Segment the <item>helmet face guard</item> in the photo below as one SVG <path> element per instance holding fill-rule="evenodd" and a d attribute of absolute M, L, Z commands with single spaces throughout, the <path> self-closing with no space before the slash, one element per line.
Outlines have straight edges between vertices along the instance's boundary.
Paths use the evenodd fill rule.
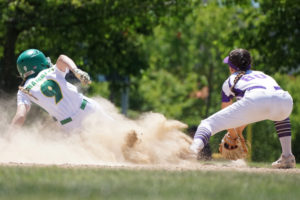
<path fill-rule="evenodd" d="M 17 68 L 20 75 L 23 79 L 35 77 L 41 71 L 50 67 L 50 61 L 45 56 L 42 52 L 36 49 L 28 49 L 20 54 L 17 60 Z"/>

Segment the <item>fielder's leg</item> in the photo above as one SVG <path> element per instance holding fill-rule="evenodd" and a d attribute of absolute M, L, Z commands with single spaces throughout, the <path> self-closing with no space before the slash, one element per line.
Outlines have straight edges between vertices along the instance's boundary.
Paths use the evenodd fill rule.
<path fill-rule="evenodd" d="M 275 123 L 275 127 L 280 141 L 282 149 L 282 154 L 280 158 L 275 162 L 272 163 L 272 167 L 277 168 L 294 168 L 295 166 L 295 158 L 293 154 L 292 155 L 291 140 L 291 127 L 290 120 L 288 117 L 286 120 L 274 122 Z"/>
<path fill-rule="evenodd" d="M 272 104 L 269 102 L 272 101 L 272 94 L 259 93 L 250 97 L 246 96 L 242 99 L 225 108 L 221 110 L 204 120 L 202 120 L 195 134 L 193 143 L 190 148 L 192 152 L 196 153 L 202 150 L 208 142 L 210 137 L 215 134 L 221 131 L 230 129 L 238 127 L 267 119 L 268 119 L 271 113 L 270 111 L 273 109 Z"/>

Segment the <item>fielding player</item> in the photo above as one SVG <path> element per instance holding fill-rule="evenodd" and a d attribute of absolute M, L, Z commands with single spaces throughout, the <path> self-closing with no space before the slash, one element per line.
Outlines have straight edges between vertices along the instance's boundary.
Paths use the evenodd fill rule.
<path fill-rule="evenodd" d="M 17 126 L 22 126 L 30 109 L 32 102 L 38 105 L 48 112 L 62 129 L 68 132 L 71 131 L 80 131 L 82 127 L 82 122 L 85 117 L 92 113 L 96 112 L 100 113 L 108 119 L 113 120 L 110 116 L 106 114 L 102 108 L 98 103 L 78 92 L 77 87 L 66 81 L 65 76 L 71 70 L 77 78 L 85 85 L 91 83 L 89 75 L 85 72 L 77 68 L 76 64 L 68 57 L 64 55 L 60 55 L 57 60 L 55 65 L 52 65 L 50 59 L 45 57 L 45 55 L 40 51 L 36 49 L 28 49 L 19 55 L 17 62 L 17 68 L 19 73 L 23 80 L 17 95 L 17 111 L 11 123 L 12 127 Z"/>
<path fill-rule="evenodd" d="M 273 78 L 260 71 L 251 70 L 251 55 L 246 49 L 235 49 L 225 58 L 223 62 L 229 65 L 229 69 L 231 74 L 222 87 L 222 110 L 209 117 L 206 119 L 202 120 L 196 131 L 191 149 L 195 153 L 199 153 L 208 142 L 211 136 L 221 131 L 226 130 L 229 132 L 225 139 L 230 142 L 224 146 L 225 148 L 229 147 L 233 149 L 237 147 L 231 145 L 237 137 L 237 133 L 241 133 L 246 126 L 248 124 L 264 120 L 273 120 L 278 134 L 282 149 L 282 153 L 279 159 L 271 165 L 275 168 L 291 168 L 295 167 L 295 158 L 292 153 L 291 146 L 291 126 L 289 116 L 291 113 L 293 106 L 293 102 L 292 98 L 288 92 L 281 89 L 281 88 Z M 236 97 L 237 101 L 233 104 L 232 97 Z"/>

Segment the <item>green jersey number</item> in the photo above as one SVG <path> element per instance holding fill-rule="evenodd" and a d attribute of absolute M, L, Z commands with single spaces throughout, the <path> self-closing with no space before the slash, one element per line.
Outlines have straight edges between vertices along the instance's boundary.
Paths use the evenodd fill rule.
<path fill-rule="evenodd" d="M 60 86 L 59 85 L 56 81 L 49 79 L 51 80 L 46 80 L 41 86 L 41 91 L 45 96 L 49 97 L 53 97 L 55 98 L 55 102 L 56 104 L 60 102 L 61 101 L 63 97 Z"/>

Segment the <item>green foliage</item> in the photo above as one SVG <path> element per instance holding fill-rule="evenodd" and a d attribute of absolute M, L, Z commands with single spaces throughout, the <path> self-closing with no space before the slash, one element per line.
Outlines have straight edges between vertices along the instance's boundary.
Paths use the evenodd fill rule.
<path fill-rule="evenodd" d="M 279 1 L 267 0 L 260 0 L 259 3 L 260 3 L 261 15 L 264 15 L 264 20 L 260 23 L 259 30 L 258 34 L 253 37 L 254 48 L 258 51 L 261 56 L 259 61 L 265 70 L 272 72 L 280 71 L 283 72 L 287 72 L 292 69 L 296 69 L 299 68 L 300 56 L 300 49 L 299 45 L 300 41 L 300 2 L 297 0 L 283 0 Z"/>
<path fill-rule="evenodd" d="M 24 0 L 22 1 L 0 1 L 0 6 L 2 17 L 0 21 L 0 46 L 9 46 L 9 48 L 4 48 L 0 55 L 8 55 L 0 58 L 3 59 L 2 66 L 6 64 L 6 68 L 1 67 L 1 81 L 0 88 L 10 91 L 14 89 L 17 81 L 12 78 L 12 74 L 16 74 L 15 64 L 15 57 L 22 51 L 29 48 L 36 48 L 41 50 L 55 62 L 56 57 L 60 54 L 66 54 L 72 58 L 80 66 L 87 71 L 94 77 L 99 73 L 105 74 L 109 76 L 112 89 L 117 90 L 121 87 L 117 77 L 130 75 L 137 76 L 140 74 L 140 70 L 148 67 L 147 59 L 144 52 L 141 51 L 140 44 L 136 38 L 139 35 L 148 35 L 152 33 L 152 29 L 167 12 L 169 8 L 176 6 L 171 1 L 168 5 L 161 0 L 152 1 L 148 0 L 142 2 L 135 0 L 104 1 L 98 0 L 75 0 L 58 1 L 54 0 L 43 1 L 29 0 Z"/>
<path fill-rule="evenodd" d="M 277 160 L 280 157 L 281 153 L 281 148 L 277 133 L 273 122 L 271 121 L 263 121 L 254 124 L 252 130 L 252 145 L 251 143 L 252 158 L 250 158 L 254 161 L 267 162 L 273 162 Z"/>
<path fill-rule="evenodd" d="M 247 35 L 245 30 L 244 34 L 239 34 L 240 40 L 235 37 L 230 37 L 227 35 L 235 35 L 239 30 L 257 26 L 255 22 L 251 23 L 251 20 L 257 16 L 257 10 L 254 8 L 230 7 L 222 7 L 213 3 L 206 5 L 194 2 L 192 11 L 183 16 L 179 10 L 178 13 L 181 18 L 170 19 L 162 25 L 157 26 L 154 30 L 153 36 L 141 37 L 144 50 L 148 52 L 150 69 L 145 72 L 142 79 L 135 80 L 137 91 L 132 93 L 131 97 L 131 101 L 136 102 L 136 98 L 140 99 L 139 104 L 134 103 L 134 105 L 141 105 L 130 108 L 143 111 L 153 109 L 166 115 L 180 119 L 190 125 L 194 125 L 198 124 L 200 120 L 217 111 L 220 107 L 220 95 L 222 83 L 227 77 L 229 73 L 226 65 L 222 63 L 223 59 L 235 45 L 239 45 L 245 38 L 241 35 Z M 208 87 L 209 95 L 205 97 L 196 99 L 191 97 L 193 92 L 203 89 L 204 87 Z M 154 74 L 162 73 L 162 69 L 168 70 L 168 76 L 162 75 L 156 76 L 154 83 L 150 83 L 153 75 Z M 158 78 L 169 80 L 172 75 L 174 80 L 182 80 L 174 82 L 171 86 Z M 246 18 L 248 22 L 241 22 L 240 18 Z M 183 98 L 175 98 L 173 97 L 183 95 Z M 168 102 L 160 100 L 168 98 Z M 178 91 L 172 88 L 180 88 Z M 189 89 L 185 91 L 180 91 L 184 89 Z M 172 104 L 172 109 L 168 108 Z"/>
<path fill-rule="evenodd" d="M 190 110 L 190 107 L 196 103 L 195 100 L 190 97 L 192 92 L 197 89 L 194 83 L 197 78 L 196 74 L 193 74 L 183 79 L 178 78 L 171 73 L 163 69 L 157 70 L 149 69 L 142 77 L 138 82 L 139 83 L 137 91 L 134 91 L 140 95 L 137 95 L 133 92 L 132 96 L 136 97 L 131 100 L 132 106 L 144 111 L 153 111 L 158 112 L 165 113 L 167 117 L 183 120 L 192 117 L 192 116 L 185 115 L 185 110 Z M 196 114 L 198 112 L 192 111 Z"/>
<path fill-rule="evenodd" d="M 90 96 L 103 96 L 101 97 L 106 98 L 108 99 L 110 94 L 109 87 L 109 86 L 108 82 L 104 82 L 98 83 L 96 82 L 92 82 L 92 83 L 88 89 L 88 92 Z"/>

